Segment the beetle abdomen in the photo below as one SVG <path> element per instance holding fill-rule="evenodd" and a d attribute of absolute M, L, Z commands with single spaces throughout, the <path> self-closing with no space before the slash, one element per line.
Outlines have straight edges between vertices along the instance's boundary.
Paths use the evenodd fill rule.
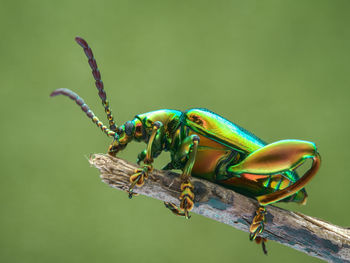
<path fill-rule="evenodd" d="M 219 143 L 199 134 L 197 134 L 199 136 L 200 140 L 198 147 L 196 158 L 194 165 L 192 169 L 192 176 L 203 178 L 211 181 L 215 181 L 216 179 L 217 168 L 220 162 L 227 160 L 232 151 L 231 149 L 226 146 Z M 190 132 L 189 135 L 196 134 L 195 132 Z"/>

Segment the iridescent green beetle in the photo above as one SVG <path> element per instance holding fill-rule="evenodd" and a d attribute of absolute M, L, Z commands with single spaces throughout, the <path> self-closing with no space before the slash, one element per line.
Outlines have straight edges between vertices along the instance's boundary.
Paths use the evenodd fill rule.
<path fill-rule="evenodd" d="M 304 187 L 318 171 L 320 164 L 320 157 L 314 143 L 300 140 L 283 140 L 268 144 L 241 127 L 206 109 L 197 108 L 183 111 L 164 109 L 137 115 L 134 119 L 118 127 L 114 122 L 99 71 L 91 49 L 83 38 L 76 37 L 77 43 L 82 46 L 88 59 L 109 123 L 109 128 L 102 124 L 81 98 L 75 93 L 67 89 L 57 89 L 50 96 L 64 95 L 69 97 L 76 102 L 92 121 L 108 135 L 114 139 L 108 150 L 109 154 L 114 156 L 123 149 L 133 140 L 146 143 L 148 147 L 138 155 L 138 163 L 143 162 L 143 166 L 130 176 L 129 198 L 133 196 L 133 190 L 135 186 L 141 187 L 153 168 L 152 164 L 154 159 L 163 151 L 169 151 L 171 155 L 171 161 L 163 169 L 179 169 L 183 171 L 181 177 L 182 182 L 181 187 L 180 206 L 170 203 L 164 203 L 174 214 L 189 218 L 189 211 L 193 208 L 194 196 L 191 176 L 203 178 L 256 199 L 260 204 L 250 228 L 250 239 L 259 241 L 263 240 L 258 235 L 263 232 L 266 212 L 265 206 L 280 201 L 289 202 L 306 203 L 307 195 Z M 300 178 L 294 170 L 308 159 L 312 159 L 312 164 L 308 171 Z M 265 252 L 264 239 L 262 243 Z"/>

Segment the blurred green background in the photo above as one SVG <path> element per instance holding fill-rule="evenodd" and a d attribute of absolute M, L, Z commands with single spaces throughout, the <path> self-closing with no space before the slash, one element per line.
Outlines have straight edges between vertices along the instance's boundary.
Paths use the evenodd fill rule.
<path fill-rule="evenodd" d="M 349 193 L 350 126 L 349 121 L 350 1 L 304 1 L 242 1 L 170 1 L 164 0 L 106 1 L 38 0 L 14 1 L 0 0 L 0 39 L 1 108 L 0 262 L 253 262 L 297 262 L 321 262 L 302 253 L 273 242 L 268 243 L 269 256 L 263 256 L 261 248 L 248 241 L 248 234 L 197 215 L 188 221 L 174 216 L 158 201 L 143 197 L 130 201 L 125 193 L 114 190 L 100 182 L 98 171 L 89 166 L 87 159 L 90 153 L 105 152 L 111 140 L 98 130 L 73 102 L 63 97 L 49 98 L 50 92 L 58 88 L 69 88 L 81 95 L 102 121 L 106 119 L 84 53 L 74 41 L 76 35 L 86 38 L 96 56 L 117 123 L 128 121 L 136 114 L 162 108 L 183 109 L 194 107 L 205 107 L 239 124 L 269 142 L 287 138 L 315 141 L 324 160 L 321 170 L 308 187 L 309 199 L 307 206 L 291 204 L 282 206 L 344 226 L 350 226 Z M 137 154 L 144 145 L 133 143 L 120 156 L 134 162 Z M 157 163 L 159 168 L 169 157 L 165 155 Z"/>

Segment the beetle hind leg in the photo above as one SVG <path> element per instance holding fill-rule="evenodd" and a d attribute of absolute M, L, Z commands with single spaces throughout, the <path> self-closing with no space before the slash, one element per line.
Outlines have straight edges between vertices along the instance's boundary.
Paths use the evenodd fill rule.
<path fill-rule="evenodd" d="M 258 175 L 269 176 L 293 171 L 301 165 L 308 159 L 312 159 L 312 164 L 308 171 L 304 173 L 304 175 L 295 182 L 287 187 L 274 192 L 259 196 L 256 197 L 260 205 L 266 205 L 277 202 L 295 194 L 304 188 L 307 183 L 314 177 L 318 170 L 321 162 L 320 157 L 315 145 L 311 142 L 296 140 L 284 140 L 269 144 L 251 153 L 241 162 L 228 168 L 229 171 L 238 176 L 244 173 Z"/>
<path fill-rule="evenodd" d="M 260 236 L 260 234 L 264 231 L 264 227 L 266 219 L 265 217 L 266 215 L 266 210 L 264 206 L 258 206 L 260 207 L 256 210 L 255 215 L 249 229 L 250 235 L 249 233 L 249 238 L 252 242 L 253 240 L 258 244 L 262 243 L 262 247 L 264 254 L 267 254 L 267 252 L 265 244 L 267 241 L 267 239 Z"/>

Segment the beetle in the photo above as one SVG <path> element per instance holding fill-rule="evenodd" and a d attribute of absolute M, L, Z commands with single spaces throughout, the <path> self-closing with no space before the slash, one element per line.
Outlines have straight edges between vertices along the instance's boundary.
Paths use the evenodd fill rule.
<path fill-rule="evenodd" d="M 265 225 L 266 205 L 278 202 L 294 202 L 304 204 L 308 198 L 304 187 L 312 179 L 319 169 L 321 161 L 320 156 L 314 143 L 301 140 L 283 140 L 268 144 L 259 138 L 238 125 L 231 122 L 215 113 L 203 108 L 195 108 L 184 111 L 163 109 L 136 115 L 134 119 L 120 126 L 116 125 L 112 114 L 98 67 L 92 51 L 86 41 L 79 37 L 75 37 L 76 42 L 83 48 L 92 71 L 96 86 L 107 116 L 109 127 L 105 126 L 90 109 L 83 99 L 69 89 L 58 89 L 52 92 L 50 96 L 63 95 L 75 101 L 86 114 L 107 136 L 112 137 L 113 141 L 108 149 L 108 154 L 114 156 L 132 141 L 143 142 L 148 146 L 138 155 L 137 164 L 143 163 L 143 167 L 138 169 L 130 177 L 129 199 L 135 194 L 133 190 L 135 186 L 141 187 L 153 169 L 153 160 L 164 151 L 170 152 L 171 160 L 163 169 L 165 170 L 178 169 L 182 170 L 181 182 L 180 206 L 165 202 L 165 206 L 175 214 L 187 218 L 194 205 L 194 187 L 190 180 L 192 176 L 206 179 L 247 196 L 254 198 L 259 202 L 259 206 L 251 224 L 249 238 L 258 242 L 262 241 L 263 249 L 266 255 L 265 243 L 266 239 L 261 237 Z M 300 177 L 295 170 L 308 159 L 312 159 L 312 166 Z"/>

